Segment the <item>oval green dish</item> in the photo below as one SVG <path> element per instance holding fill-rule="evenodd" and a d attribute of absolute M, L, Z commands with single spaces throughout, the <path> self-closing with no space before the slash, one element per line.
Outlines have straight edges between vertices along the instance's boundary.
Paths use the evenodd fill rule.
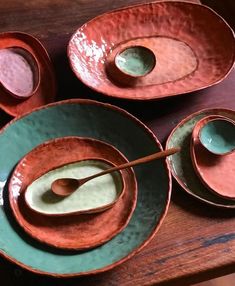
<path fill-rule="evenodd" d="M 194 170 L 193 164 L 191 159 L 190 150 L 190 145 L 192 132 L 194 127 L 198 121 L 207 116 L 213 115 L 224 116 L 233 120 L 235 119 L 235 111 L 231 110 L 218 108 L 219 109 L 210 109 L 202 110 L 198 112 L 194 113 L 183 120 L 175 127 L 167 139 L 166 148 L 170 148 L 174 146 L 178 146 L 181 147 L 181 152 L 168 157 L 168 160 L 172 175 L 180 185 L 187 193 L 200 200 L 204 202 L 217 207 L 230 208 L 235 208 L 235 201 L 225 199 L 214 194 L 207 189 L 198 177 Z"/>
<path fill-rule="evenodd" d="M 7 182 L 14 167 L 23 156 L 38 145 L 50 139 L 66 136 L 77 136 L 94 138 L 111 144 L 119 150 L 130 160 L 153 153 L 162 149 L 160 144 L 154 134 L 140 121 L 122 109 L 110 105 L 87 100 L 70 100 L 51 104 L 10 122 L 0 133 L 0 176 L 2 196 L 0 210 L 0 253 L 9 260 L 33 272 L 58 277 L 71 277 L 102 272 L 110 269 L 122 263 L 139 251 L 153 238 L 160 226 L 166 214 L 170 200 L 171 186 L 171 178 L 169 168 L 166 160 L 159 160 L 136 167 L 135 172 L 138 185 L 138 199 L 136 208 L 130 221 L 126 228 L 114 238 L 105 244 L 89 251 L 68 253 L 61 250 L 52 249 L 39 243 L 27 236 L 14 220 L 10 209 L 7 194 Z M 114 127 L 118 131 L 114 133 Z"/>

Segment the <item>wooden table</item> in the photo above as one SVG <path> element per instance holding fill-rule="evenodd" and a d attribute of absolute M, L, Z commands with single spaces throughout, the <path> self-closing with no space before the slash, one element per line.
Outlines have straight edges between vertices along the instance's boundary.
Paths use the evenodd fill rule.
<path fill-rule="evenodd" d="M 60 280 L 36 275 L 28 272 L 10 263 L 1 257 L 0 264 L 1 285 L 94 285 L 98 286 L 113 285 L 123 286 L 130 285 L 178 285 L 182 286 L 235 272 L 235 222 L 234 211 L 227 211 L 210 207 L 186 195 L 178 186 L 174 183 L 172 201 L 167 216 L 160 230 L 152 241 L 137 255 L 122 265 L 108 272 L 93 276 L 71 279 L 64 279 Z M 82 23 L 103 12 L 130 4 L 147 2 L 143 0 L 102 0 L 98 1 L 92 0 L 33 0 L 27 1 L 9 0 L 0 2 L 0 31 L 15 30 L 29 32 L 41 40 L 51 55 L 55 67 L 59 90 L 57 99 L 77 97 L 91 98 L 121 106 L 140 118 L 154 131 L 163 143 L 174 126 L 187 115 L 200 109 L 208 107 L 226 107 L 235 109 L 235 70 L 230 74 L 226 80 L 216 86 L 197 92 L 165 100 L 148 103 L 135 103 L 112 99 L 96 94 L 79 82 L 70 70 L 66 56 L 66 46 L 71 35 Z M 234 21 L 235 5 L 234 0 L 205 0 L 204 3 L 210 5 L 225 17 L 234 28 Z M 0 112 L 1 125 L 9 121 L 10 117 Z"/>

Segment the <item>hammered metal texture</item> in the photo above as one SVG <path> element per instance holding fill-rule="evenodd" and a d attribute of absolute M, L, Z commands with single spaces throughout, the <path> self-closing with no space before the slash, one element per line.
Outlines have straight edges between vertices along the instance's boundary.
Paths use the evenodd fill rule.
<path fill-rule="evenodd" d="M 156 99 L 194 91 L 210 86 L 222 80 L 230 71 L 234 63 L 235 47 L 234 34 L 224 20 L 209 8 L 205 6 L 191 3 L 179 2 L 161 2 L 159 3 L 151 3 L 127 8 L 104 14 L 95 18 L 78 29 L 72 37 L 68 47 L 68 55 L 72 69 L 78 78 L 88 86 L 97 91 L 113 97 L 142 100 L 147 99 Z M 115 76 L 115 72 L 112 67 L 113 58 L 120 49 L 126 46 L 142 45 L 153 49 L 157 62 L 156 66 L 152 72 L 143 78 L 128 85 L 128 82 L 122 82 Z"/>
<path fill-rule="evenodd" d="M 126 163 L 127 161 L 118 150 L 97 140 L 92 140 L 88 138 L 70 137 L 60 138 L 38 146 L 25 156 L 16 167 L 9 183 L 9 199 L 12 210 L 18 222 L 24 230 L 37 240 L 55 247 L 66 249 L 88 249 L 102 244 L 109 240 L 119 233 L 128 223 L 135 208 L 137 196 L 137 188 L 133 171 L 129 169 L 123 171 L 122 175 L 124 183 L 124 191 L 123 195 L 113 207 L 101 213 L 97 214 L 68 215 L 60 217 L 45 216 L 30 209 L 25 202 L 24 193 L 28 185 L 43 174 L 55 168 L 72 162 L 76 162 L 93 158 L 101 159 L 105 159 L 115 165 Z"/>

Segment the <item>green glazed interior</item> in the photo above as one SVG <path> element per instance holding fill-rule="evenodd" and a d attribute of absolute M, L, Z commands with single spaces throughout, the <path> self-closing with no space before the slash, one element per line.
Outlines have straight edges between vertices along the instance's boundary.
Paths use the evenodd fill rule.
<path fill-rule="evenodd" d="M 152 51 L 144 47 L 140 46 L 135 46 L 137 47 L 133 47 L 127 48 L 123 51 L 117 55 L 115 61 L 118 68 L 125 73 L 132 76 L 143 76 L 147 74 L 154 68 L 155 64 L 155 57 Z"/>
<path fill-rule="evenodd" d="M 203 126 L 199 134 L 200 140 L 203 145 L 211 152 L 219 155 L 220 154 L 222 155 L 230 152 L 234 150 L 235 150 L 235 126 L 233 123 L 226 120 L 220 119 L 214 119 Z"/>
<path fill-rule="evenodd" d="M 25 200 L 31 208 L 40 213 L 47 214 L 67 214 L 71 213 L 97 209 L 114 203 L 118 199 L 123 189 L 121 175 L 119 172 L 107 174 L 103 176 L 94 179 L 81 186 L 69 196 L 65 197 L 60 197 L 51 191 L 51 184 L 56 180 L 60 178 L 76 178 L 74 179 L 84 178 L 98 173 L 112 167 L 112 166 L 102 161 L 96 160 L 86 160 L 70 164 L 51 170 L 40 177 L 29 185 L 25 193 Z"/>
<path fill-rule="evenodd" d="M 0 133 L 0 190 L 3 195 L 0 201 L 0 252 L 6 256 L 36 271 L 54 275 L 77 275 L 102 269 L 124 258 L 141 245 L 150 237 L 165 212 L 169 196 L 169 176 L 164 159 L 137 166 L 135 170 L 138 186 L 138 197 L 137 206 L 128 225 L 121 233 L 105 244 L 96 248 L 82 252 L 70 252 L 48 247 L 30 238 L 19 226 L 13 217 L 9 208 L 8 196 L 6 183 L 14 167 L 22 157 L 36 146 L 47 140 L 64 136 L 73 136 L 90 137 L 104 141 L 113 145 L 117 148 L 130 160 L 158 151 L 159 147 L 149 132 L 125 114 L 114 110 L 102 104 L 82 103 L 73 101 L 40 109 L 12 123 Z"/>
<path fill-rule="evenodd" d="M 190 151 L 190 143 L 191 139 L 192 131 L 197 122 L 206 116 L 213 115 L 219 115 L 226 116 L 234 120 L 235 118 L 235 112 L 231 111 L 213 109 L 213 110 L 204 111 L 195 115 L 187 120 L 182 121 L 177 127 L 171 134 L 167 141 L 166 149 L 171 148 L 177 146 L 181 147 L 181 151 L 173 155 L 168 157 L 170 165 L 172 172 L 179 182 L 184 186 L 184 190 L 207 203 L 222 207 L 235 208 L 235 201 L 227 200 L 217 196 L 207 189 L 198 177 L 194 170 L 191 158 Z"/>

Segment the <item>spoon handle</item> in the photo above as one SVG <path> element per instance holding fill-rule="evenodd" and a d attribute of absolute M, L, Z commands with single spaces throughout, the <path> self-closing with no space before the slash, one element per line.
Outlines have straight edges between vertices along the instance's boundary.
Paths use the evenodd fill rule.
<path fill-rule="evenodd" d="M 180 151 L 180 147 L 175 147 L 177 148 L 173 148 L 158 152 L 135 160 L 115 167 L 110 168 L 101 172 L 85 178 L 84 179 L 80 179 L 81 184 L 83 184 L 88 181 L 97 177 L 102 176 L 109 173 L 120 170 L 138 165 L 151 161 L 158 159 L 163 158 L 167 156 L 172 155 L 175 153 Z"/>

